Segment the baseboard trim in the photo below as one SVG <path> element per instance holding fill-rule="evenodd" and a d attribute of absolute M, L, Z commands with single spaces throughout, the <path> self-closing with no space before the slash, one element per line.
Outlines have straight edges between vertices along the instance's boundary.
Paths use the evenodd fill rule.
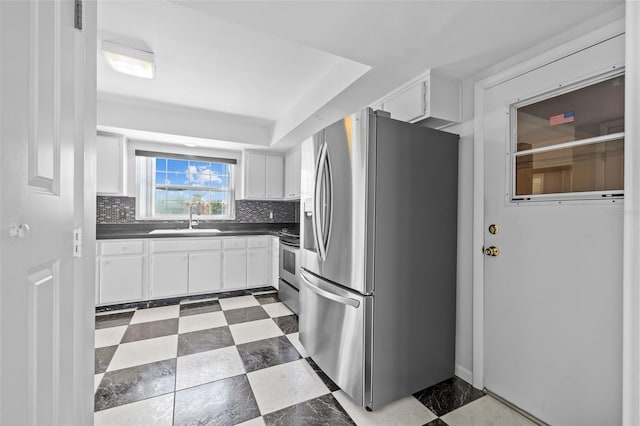
<path fill-rule="evenodd" d="M 461 366 L 460 364 L 456 363 L 455 366 L 455 375 L 465 381 L 471 384 L 473 381 L 473 372 Z"/>

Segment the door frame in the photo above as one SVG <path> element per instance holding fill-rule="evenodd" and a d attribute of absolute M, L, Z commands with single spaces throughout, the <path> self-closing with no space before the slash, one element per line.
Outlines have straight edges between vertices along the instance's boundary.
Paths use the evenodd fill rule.
<path fill-rule="evenodd" d="M 626 0 L 626 17 L 615 21 L 536 56 L 477 81 L 474 86 L 474 143 L 473 206 L 472 305 L 473 309 L 472 350 L 472 385 L 479 389 L 484 389 L 484 344 L 485 330 L 484 297 L 485 293 L 484 270 L 485 256 L 482 249 L 484 244 L 484 200 L 485 196 L 484 179 L 485 166 L 484 155 L 484 93 L 488 89 L 611 38 L 625 33 L 625 18 L 629 34 L 626 38 L 625 74 L 634 76 L 627 81 L 638 81 L 640 77 L 640 29 L 640 4 L 633 0 Z M 640 198 L 637 194 L 640 189 L 640 150 L 634 148 L 631 140 L 640 141 L 640 123 L 634 123 L 630 118 L 640 110 L 640 99 L 637 86 L 626 86 L 625 159 L 625 172 L 624 263 L 623 296 L 624 302 L 623 329 L 623 425 L 640 424 L 640 355 L 638 349 L 640 341 L 640 265 L 632 261 L 640 256 Z"/>

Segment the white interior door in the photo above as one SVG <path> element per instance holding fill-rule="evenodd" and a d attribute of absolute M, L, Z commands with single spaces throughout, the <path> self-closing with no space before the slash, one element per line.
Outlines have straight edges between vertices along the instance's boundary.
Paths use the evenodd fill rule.
<path fill-rule="evenodd" d="M 621 388 L 622 222 L 621 201 L 543 202 L 517 203 L 510 201 L 510 104 L 612 68 L 624 62 L 624 36 L 619 36 L 485 90 L 484 94 L 485 170 L 485 249 L 493 245 L 499 249 L 499 256 L 485 256 L 484 384 L 487 389 L 546 422 L 555 425 L 588 425 L 621 424 Z M 497 235 L 489 232 L 491 223 L 499 226 Z"/>
<path fill-rule="evenodd" d="M 83 366 L 74 366 L 74 305 L 74 267 L 73 244 L 74 208 L 74 169 L 79 164 L 74 164 L 74 137 L 85 130 L 74 118 L 75 86 L 74 70 L 75 64 L 74 2 L 69 0 L 53 1 L 0 1 L 0 133 L 1 141 L 0 198 L 1 283 L 0 290 L 0 425 L 43 425 L 74 424 L 74 411 L 81 408 L 74 402 L 76 369 Z"/>

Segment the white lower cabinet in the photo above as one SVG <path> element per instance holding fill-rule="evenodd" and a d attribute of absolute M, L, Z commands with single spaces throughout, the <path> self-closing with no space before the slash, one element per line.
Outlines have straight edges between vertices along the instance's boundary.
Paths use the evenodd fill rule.
<path fill-rule="evenodd" d="M 247 287 L 247 255 L 246 250 L 225 250 L 223 261 L 223 288 L 227 290 L 243 288 Z"/>
<path fill-rule="evenodd" d="M 188 290 L 189 294 L 198 293 L 214 292 L 222 290 L 222 252 L 221 251 L 211 252 L 191 253 L 189 257 L 189 286 Z"/>
<path fill-rule="evenodd" d="M 250 287 L 264 286 L 268 284 L 270 279 L 269 249 L 247 249 L 247 286 Z"/>
<path fill-rule="evenodd" d="M 150 264 L 150 298 L 154 299 L 158 298 L 178 296 L 188 293 L 189 283 L 188 284 L 189 272 L 189 257 L 188 253 L 157 253 L 151 255 Z"/>
<path fill-rule="evenodd" d="M 142 298 L 142 291 L 144 276 L 144 255 L 124 255 L 122 256 L 105 256 L 100 259 L 99 276 L 100 283 L 99 288 L 99 304 L 118 303 L 139 300 Z"/>
<path fill-rule="evenodd" d="M 233 290 L 272 284 L 272 251 L 277 249 L 270 236 L 256 236 L 254 237 L 234 237 L 206 238 L 202 237 L 125 240 L 107 240 L 98 242 L 97 272 L 96 285 L 99 290 L 98 304 L 108 304 L 183 296 L 191 294 L 211 293 L 223 290 Z"/>

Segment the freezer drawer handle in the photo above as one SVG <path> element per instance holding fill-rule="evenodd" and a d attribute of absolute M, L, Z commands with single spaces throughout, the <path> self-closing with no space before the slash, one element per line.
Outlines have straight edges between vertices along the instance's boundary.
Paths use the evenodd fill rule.
<path fill-rule="evenodd" d="M 307 276 L 304 271 L 301 271 L 301 276 L 303 280 L 312 291 L 320 296 L 334 301 L 342 304 L 351 306 L 355 308 L 359 307 L 360 303 L 358 300 L 351 298 L 341 296 L 330 292 L 320 288 L 310 282 Z"/>

